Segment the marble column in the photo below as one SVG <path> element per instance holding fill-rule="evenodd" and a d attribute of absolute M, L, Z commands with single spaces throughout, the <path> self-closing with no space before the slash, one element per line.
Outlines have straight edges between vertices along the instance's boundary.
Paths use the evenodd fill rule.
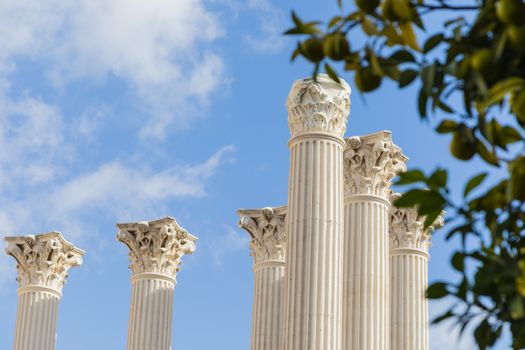
<path fill-rule="evenodd" d="M 251 350 L 275 350 L 282 349 L 283 307 L 285 263 L 285 241 L 286 237 L 285 224 L 287 206 L 273 208 L 269 207 L 249 210 L 243 209 L 236 211 L 240 217 L 239 226 L 247 231 L 251 235 L 250 252 L 254 260 L 253 270 L 254 274 L 254 288 L 252 316 Z"/>
<path fill-rule="evenodd" d="M 127 350 L 170 350 L 172 333 L 172 306 L 174 289 L 176 284 L 176 276 L 179 271 L 182 255 L 194 253 L 196 238 L 179 226 L 174 218 L 167 217 L 160 220 L 121 224 L 117 224 L 118 232 L 117 239 L 127 245 L 129 249 L 130 268 L 132 272 L 131 283 L 131 295 Z"/>
<path fill-rule="evenodd" d="M 431 232 L 443 225 L 443 217 L 439 217 L 434 224 L 427 229 L 423 229 L 424 217 L 419 217 L 416 208 L 397 208 L 392 206 L 390 213 L 390 261 L 391 275 L 390 279 L 391 293 L 391 319 L 390 334 L 392 350 L 429 350 L 429 337 L 428 304 L 425 294 L 428 287 L 428 264 L 429 256 L 428 251 L 431 244 Z M 399 198 L 400 194 L 391 194 L 392 202 Z"/>
<path fill-rule="evenodd" d="M 336 83 L 325 75 L 319 75 L 316 82 L 311 78 L 297 81 L 293 84 L 286 103 L 288 111 L 288 121 L 291 134 L 289 145 L 291 155 L 290 162 L 287 225 L 285 288 L 284 310 L 284 350 L 341 350 L 342 324 L 342 276 L 343 212 L 343 152 L 345 144 L 342 137 L 345 131 L 350 108 L 350 88 L 346 82 Z"/>
<path fill-rule="evenodd" d="M 84 252 L 65 240 L 57 231 L 43 234 L 13 237 L 6 237 L 7 244 L 6 253 L 16 258 L 19 285 L 17 315 L 13 350 L 55 350 L 58 308 L 62 295 L 62 289 L 66 281 L 70 267 L 81 265 Z"/>
<path fill-rule="evenodd" d="M 382 131 L 370 135 L 348 138 L 344 155 L 345 199 L 344 217 L 345 221 L 344 237 L 343 322 L 343 350 L 390 350 L 389 314 L 390 310 L 389 275 L 389 218 L 390 202 L 389 197 L 391 181 L 398 172 L 405 170 L 406 157 L 401 153 L 401 149 L 392 143 L 390 132 Z"/>

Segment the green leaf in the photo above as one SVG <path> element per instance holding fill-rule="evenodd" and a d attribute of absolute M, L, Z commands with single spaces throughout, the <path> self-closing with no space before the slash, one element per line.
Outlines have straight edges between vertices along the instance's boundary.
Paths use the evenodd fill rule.
<path fill-rule="evenodd" d="M 444 39 L 444 34 L 443 36 L 442 32 L 431 37 L 426 41 L 424 45 L 423 50 L 424 53 L 428 53 L 429 52 L 440 44 Z"/>
<path fill-rule="evenodd" d="M 494 339 L 494 333 L 490 325 L 487 320 L 488 319 L 484 319 L 478 326 L 474 332 L 474 337 L 478 345 L 480 350 L 485 350 L 489 346 L 493 344 L 494 342 L 493 337 Z"/>
<path fill-rule="evenodd" d="M 466 198 L 468 194 L 482 183 L 487 176 L 489 174 L 485 173 L 481 173 L 473 177 L 468 181 L 466 185 L 463 194 Z"/>
<path fill-rule="evenodd" d="M 454 269 L 459 272 L 463 272 L 464 268 L 464 261 L 465 255 L 460 252 L 456 252 L 453 256 L 451 260 L 451 263 Z"/>
<path fill-rule="evenodd" d="M 523 300 L 522 296 L 516 295 L 512 300 L 510 304 L 510 314 L 512 319 L 516 320 L 524 317 L 525 316 L 525 312 Z"/>
<path fill-rule="evenodd" d="M 523 139 L 521 135 L 517 130 L 512 127 L 508 126 L 504 126 L 500 129 L 499 136 L 504 145 L 506 145 L 520 141 Z"/>
<path fill-rule="evenodd" d="M 434 224 L 437 218 L 441 215 L 443 211 L 440 209 L 435 209 L 426 214 L 426 215 L 424 223 L 424 229 L 426 229 Z"/>
<path fill-rule="evenodd" d="M 487 163 L 495 166 L 499 166 L 499 162 L 496 156 L 486 148 L 482 141 L 478 141 L 476 145 L 476 149 L 481 158 L 487 162 Z"/>
<path fill-rule="evenodd" d="M 433 89 L 436 72 L 436 67 L 433 63 L 433 65 L 429 65 L 423 68 L 421 72 L 421 77 L 423 84 L 423 88 L 425 92 L 426 95 L 430 96 L 432 93 L 432 89 Z"/>
<path fill-rule="evenodd" d="M 411 84 L 415 79 L 418 75 L 417 71 L 411 69 L 407 69 L 407 70 L 401 72 L 399 79 L 399 87 L 402 88 Z"/>
<path fill-rule="evenodd" d="M 449 133 L 454 132 L 458 129 L 458 123 L 452 120 L 443 120 L 436 129 L 437 132 L 441 134 Z"/>
<path fill-rule="evenodd" d="M 479 106 L 479 110 L 482 111 L 486 109 L 495 103 L 499 102 L 508 94 L 520 88 L 525 87 L 525 80 L 522 78 L 516 77 L 512 77 L 497 83 L 491 87 L 486 98 L 481 102 Z"/>
<path fill-rule="evenodd" d="M 447 288 L 447 283 L 443 282 L 436 282 L 429 286 L 426 293 L 426 297 L 429 299 L 437 299 L 442 298 L 450 294 Z"/>
<path fill-rule="evenodd" d="M 430 177 L 427 182 L 428 185 L 432 187 L 439 188 L 445 187 L 447 183 L 448 174 L 446 170 L 444 169 L 437 169 Z"/>
<path fill-rule="evenodd" d="M 303 23 L 299 18 L 296 13 L 292 10 L 291 15 L 293 21 L 296 26 L 296 27 L 300 27 L 304 24 Z"/>
<path fill-rule="evenodd" d="M 416 62 L 415 58 L 413 54 L 406 50 L 398 50 L 389 57 L 389 60 L 396 61 L 397 63 Z"/>
<path fill-rule="evenodd" d="M 411 171 L 404 172 L 399 174 L 399 179 L 396 183 L 396 185 L 403 185 L 426 181 L 426 178 L 423 172 L 419 170 L 409 170 Z"/>
<path fill-rule="evenodd" d="M 414 50 L 417 51 L 421 51 L 421 47 L 420 49 L 418 42 L 417 44 L 417 38 L 415 34 L 411 23 L 409 22 L 404 22 L 399 24 L 403 37 L 404 43 Z"/>
<path fill-rule="evenodd" d="M 451 317 L 455 316 L 455 315 L 452 310 L 449 310 L 447 311 L 441 315 L 433 319 L 431 323 L 433 324 L 437 324 Z"/>
<path fill-rule="evenodd" d="M 421 118 L 426 118 L 427 116 L 427 108 L 428 96 L 425 92 L 423 88 L 421 88 L 418 95 L 418 111 Z"/>
<path fill-rule="evenodd" d="M 372 70 L 373 74 L 377 76 L 383 77 L 384 75 L 384 73 L 379 62 L 377 57 L 373 51 L 371 49 L 370 51 L 370 63 Z"/>
<path fill-rule="evenodd" d="M 375 24 L 368 16 L 364 16 L 364 17 L 361 22 L 361 25 L 363 30 L 367 35 L 371 36 L 375 35 L 379 35 L 380 33 Z"/>
<path fill-rule="evenodd" d="M 337 74 L 331 66 L 327 63 L 325 63 L 324 67 L 326 72 L 332 80 L 333 80 L 338 83 L 342 83 L 337 75 Z"/>

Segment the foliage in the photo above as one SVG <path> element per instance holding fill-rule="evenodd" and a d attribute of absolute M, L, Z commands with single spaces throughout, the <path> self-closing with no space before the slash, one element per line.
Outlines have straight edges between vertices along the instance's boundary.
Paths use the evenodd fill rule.
<path fill-rule="evenodd" d="M 455 319 L 463 331 L 470 322 L 475 323 L 474 336 L 481 350 L 491 346 L 500 338 L 503 325 L 510 325 L 514 349 L 525 348 L 525 161 L 523 132 L 525 127 L 525 4 L 520 0 L 487 0 L 458 5 L 458 1 L 436 0 L 355 0 L 352 5 L 354 10 L 346 12 L 343 8 L 343 0 L 338 0 L 341 13 L 325 22 L 303 20 L 292 12 L 293 27 L 285 33 L 300 38 L 291 58 L 303 57 L 312 63 L 315 75 L 322 69 L 337 82 L 337 66 L 354 73 L 356 87 L 363 93 L 377 90 L 385 79 L 393 81 L 402 89 L 419 83 L 419 91 L 416 102 L 421 119 L 438 118 L 436 133 L 451 135 L 450 152 L 455 157 L 466 162 L 478 155 L 486 164 L 486 171 L 474 175 L 465 185 L 461 200 L 455 202 L 447 184 L 447 169 L 438 169 L 428 176 L 419 170 L 412 170 L 400 175 L 398 185 L 417 185 L 402 196 L 396 204 L 400 206 L 417 206 L 421 214 L 427 216 L 426 225 L 430 225 L 443 209 L 447 210 L 450 230 L 446 239 L 460 238 L 462 247 L 452 254 L 451 264 L 461 277 L 458 283 L 443 281 L 430 286 L 427 293 L 428 298 L 454 297 L 457 301 L 454 307 L 435 319 L 435 323 L 448 319 Z M 366 38 L 361 46 L 349 40 L 354 30 L 361 30 Z M 430 33 L 427 28 L 434 13 L 440 13 L 432 19 L 440 19 L 439 31 Z M 503 173 L 495 185 L 485 180 L 493 172 Z M 488 188 L 480 194 L 480 188 Z"/>

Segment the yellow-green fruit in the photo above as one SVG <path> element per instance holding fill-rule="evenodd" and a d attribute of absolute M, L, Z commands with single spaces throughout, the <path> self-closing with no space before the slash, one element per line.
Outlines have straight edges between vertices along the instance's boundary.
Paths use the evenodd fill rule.
<path fill-rule="evenodd" d="M 385 0 L 381 5 L 381 13 L 384 18 L 391 21 L 397 21 L 399 18 L 394 9 L 394 7 L 393 0 Z"/>
<path fill-rule="evenodd" d="M 509 41 L 510 44 L 513 49 L 520 51 L 524 51 L 525 49 L 525 26 L 509 26 L 507 29 L 507 33 Z"/>
<path fill-rule="evenodd" d="M 459 159 L 463 160 L 467 160 L 471 159 L 474 155 L 476 149 L 474 144 L 465 139 L 459 134 L 455 133 L 450 144 L 450 151 L 452 155 Z"/>
<path fill-rule="evenodd" d="M 356 71 L 355 82 L 360 91 L 367 92 L 372 91 L 376 89 L 380 86 L 381 82 L 381 77 L 373 73 L 372 69 L 370 67 L 366 67 Z"/>
<path fill-rule="evenodd" d="M 301 50 L 305 58 L 309 60 L 314 63 L 319 62 L 324 58 L 323 47 L 323 41 L 318 38 L 310 38 L 305 41 L 301 43 Z"/>
<path fill-rule="evenodd" d="M 496 14 L 499 20 L 504 23 L 508 25 L 520 25 L 525 24 L 525 4 L 520 0 L 500 0 L 496 6 Z"/>
<path fill-rule="evenodd" d="M 336 33 L 325 38 L 323 43 L 323 47 L 324 55 L 327 56 L 336 61 L 344 59 L 350 52 L 350 47 L 348 42 L 345 36 L 340 33 Z"/>
<path fill-rule="evenodd" d="M 360 9 L 365 12 L 370 13 L 371 13 L 379 6 L 380 0 L 355 0 L 355 2 L 359 9 Z"/>
<path fill-rule="evenodd" d="M 470 61 L 471 68 L 472 68 L 483 73 L 489 73 L 494 65 L 494 59 L 493 52 L 489 49 L 482 49 L 477 51 L 471 56 Z"/>

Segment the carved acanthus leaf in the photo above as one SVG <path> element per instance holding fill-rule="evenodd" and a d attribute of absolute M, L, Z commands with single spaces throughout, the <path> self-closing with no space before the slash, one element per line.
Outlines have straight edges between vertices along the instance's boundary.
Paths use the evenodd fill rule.
<path fill-rule="evenodd" d="M 301 133 L 317 131 L 328 132 L 340 137 L 345 133 L 350 107 L 350 96 L 351 90 L 348 84 L 341 79 L 341 84 L 336 83 L 326 75 L 322 74 L 317 76 L 317 82 L 312 77 L 294 82 L 286 102 L 286 106 L 288 110 L 288 117 L 289 127 L 293 137 Z"/>
<path fill-rule="evenodd" d="M 239 210 L 238 213 L 240 217 L 239 226 L 247 231 L 251 235 L 250 250 L 251 254 L 254 258 L 254 264 L 270 261 L 285 261 L 286 219 L 287 206 L 274 208 L 268 207 L 262 209 L 248 210 Z"/>
<path fill-rule="evenodd" d="M 65 240 L 59 232 L 51 232 L 43 234 L 12 237 L 6 237 L 7 245 L 6 252 L 17 260 L 17 270 L 18 274 L 17 279 L 20 287 L 33 286 L 37 286 L 51 288 L 60 292 L 67 279 L 69 268 L 81 265 L 84 252 Z"/>
<path fill-rule="evenodd" d="M 145 273 L 158 273 L 165 274 L 174 278 L 179 270 L 182 256 L 193 253 L 196 249 L 195 242 L 197 238 L 178 225 L 174 218 L 169 217 L 162 219 L 148 222 L 144 221 L 136 223 L 122 224 L 117 224 L 119 231 L 117 239 L 127 245 L 129 249 L 130 268 L 134 274 Z"/>
<path fill-rule="evenodd" d="M 442 227 L 444 223 L 443 212 L 430 227 L 424 229 L 424 225 L 425 217 L 419 216 L 418 213 L 417 208 L 413 207 L 409 208 L 398 208 L 392 205 L 390 212 L 390 249 L 405 248 L 419 249 L 427 253 L 431 244 L 431 234 L 434 230 Z M 397 193 L 392 193 L 390 197 L 392 203 L 401 196 Z"/>
<path fill-rule="evenodd" d="M 397 174 L 406 170 L 405 162 L 409 159 L 402 154 L 402 150 L 392 142 L 390 132 L 382 131 L 374 134 L 358 137 L 352 137 L 347 140 L 347 145 L 344 154 L 344 162 L 345 196 L 364 194 L 369 194 L 381 196 L 387 200 L 393 179 Z"/>

